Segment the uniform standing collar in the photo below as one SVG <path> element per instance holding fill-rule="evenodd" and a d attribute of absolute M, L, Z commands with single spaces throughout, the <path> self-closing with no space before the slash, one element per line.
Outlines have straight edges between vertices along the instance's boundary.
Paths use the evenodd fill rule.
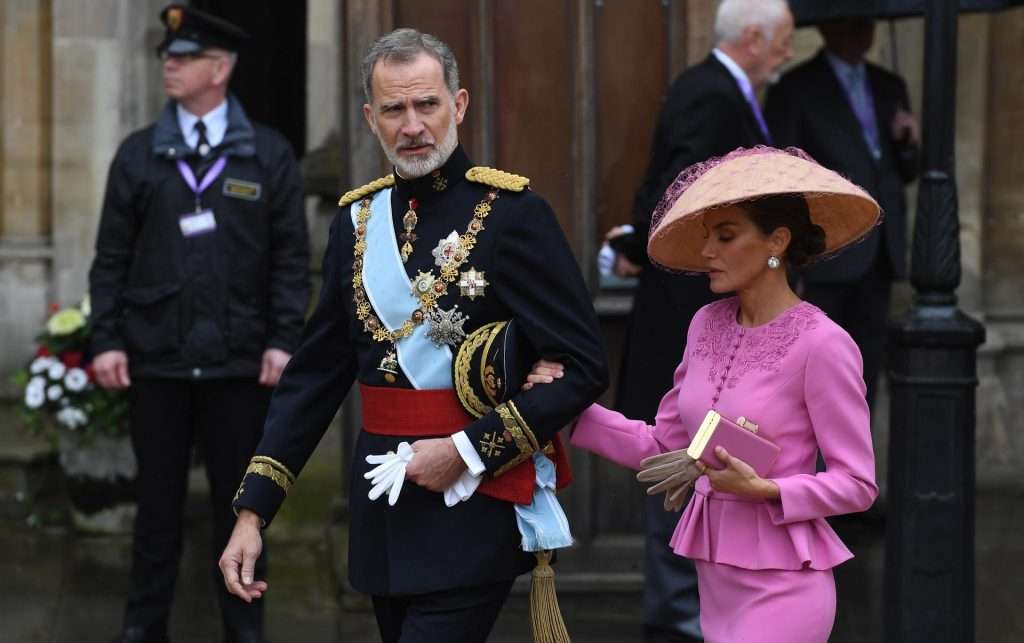
<path fill-rule="evenodd" d="M 443 166 L 437 170 L 422 177 L 410 180 L 403 178 L 394 170 L 396 191 L 403 200 L 414 198 L 423 199 L 442 194 L 453 187 L 459 182 L 465 179 L 465 174 L 472 164 L 462 147 L 458 145 Z"/>

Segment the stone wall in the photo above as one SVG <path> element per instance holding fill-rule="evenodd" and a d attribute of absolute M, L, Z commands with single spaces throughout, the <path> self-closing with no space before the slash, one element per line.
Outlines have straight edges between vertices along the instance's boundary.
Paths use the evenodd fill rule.
<path fill-rule="evenodd" d="M 25 361 L 50 303 L 76 304 L 84 293 L 108 165 L 120 140 L 130 131 L 152 120 L 163 101 L 158 61 L 151 53 L 162 32 L 155 17 L 165 0 L 89 0 L 88 6 L 80 0 L 5 0 L 0 3 L 0 241 L 0 395 L 14 395 L 5 376 Z M 961 308 L 987 323 L 988 341 L 979 353 L 978 442 L 979 482 L 1004 484 L 1024 462 L 1024 438 L 1018 437 L 1015 419 L 1024 413 L 1024 313 L 1020 265 L 1024 247 L 1024 69 L 1015 64 L 1024 45 L 1024 8 L 993 15 L 961 17 L 958 82 L 957 169 L 959 179 L 963 278 L 958 292 Z M 327 161 L 325 198 L 310 197 L 307 210 L 312 235 L 314 267 L 318 268 L 334 203 L 330 195 L 379 175 L 377 144 L 363 124 L 357 61 L 374 26 L 390 24 L 389 3 L 356 2 L 346 5 L 330 0 L 308 0 L 307 115 L 309 148 L 335 156 Z M 923 21 L 916 19 L 880 23 L 872 58 L 906 77 L 914 111 L 920 115 L 923 54 Z M 681 25 L 682 41 L 673 44 L 672 69 L 704 55 L 712 13 L 707 2 L 674 0 L 667 18 Z M 815 30 L 800 30 L 797 40 L 797 59 L 807 58 L 821 45 Z M 884 457 L 888 406 L 883 393 L 875 419 L 880 454 Z M 894 316 L 909 308 L 912 292 L 908 284 L 900 284 L 894 298 Z M 908 189 L 913 219 L 915 186 Z"/>

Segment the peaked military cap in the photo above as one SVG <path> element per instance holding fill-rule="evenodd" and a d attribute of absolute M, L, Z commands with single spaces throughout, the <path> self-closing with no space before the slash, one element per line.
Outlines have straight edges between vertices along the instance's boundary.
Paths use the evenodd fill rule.
<path fill-rule="evenodd" d="M 208 48 L 218 48 L 237 52 L 243 42 L 248 39 L 248 34 L 237 26 L 221 18 L 199 10 L 179 4 L 170 4 L 161 11 L 160 18 L 166 28 L 164 39 L 157 47 L 158 53 L 181 54 L 195 53 Z"/>
<path fill-rule="evenodd" d="M 467 336 L 459 348 L 453 363 L 453 380 L 460 403 L 473 417 L 481 417 L 510 398 L 520 389 L 538 356 L 535 350 L 518 328 L 514 320 L 485 324 Z"/>

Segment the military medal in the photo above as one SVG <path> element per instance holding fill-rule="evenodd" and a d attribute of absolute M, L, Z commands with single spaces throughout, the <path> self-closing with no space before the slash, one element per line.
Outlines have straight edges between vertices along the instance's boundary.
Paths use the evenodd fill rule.
<path fill-rule="evenodd" d="M 484 290 L 489 284 L 485 279 L 485 273 L 482 271 L 477 272 L 475 268 L 470 268 L 470 270 L 461 272 L 460 278 L 458 284 L 461 296 L 468 297 L 471 301 L 480 296 L 484 296 Z"/>
<path fill-rule="evenodd" d="M 401 248 L 401 253 L 402 261 L 406 262 L 413 251 L 412 243 L 418 238 L 413 231 L 418 222 L 418 217 L 415 210 L 418 206 L 418 201 L 414 198 L 409 200 L 409 209 L 403 217 L 404 233 L 400 235 L 400 239 L 404 242 Z"/>
<path fill-rule="evenodd" d="M 353 252 L 353 298 L 357 319 L 362 322 L 364 331 L 371 335 L 374 341 L 391 343 L 393 348 L 396 342 L 411 335 L 417 327 L 426 320 L 430 321 L 429 339 L 440 346 L 447 345 L 455 346 L 466 337 L 462 327 L 467 318 L 454 307 L 447 311 L 439 309 L 437 301 L 448 293 L 448 286 L 460 278 L 459 269 L 469 256 L 476 243 L 476 235 L 484 228 L 483 221 L 491 212 L 492 204 L 499 196 L 498 190 L 492 190 L 474 207 L 473 217 L 467 226 L 465 234 L 460 236 L 454 229 L 432 252 L 436 265 L 440 267 L 440 277 L 436 277 L 432 271 L 419 271 L 416 277 L 410 280 L 413 295 L 419 300 L 420 305 L 400 327 L 390 330 L 379 320 L 373 310 L 363 284 L 363 262 L 367 244 L 366 237 L 371 211 L 371 199 L 363 199 L 356 217 Z M 408 232 L 402 238 L 410 247 L 415 238 L 411 231 L 415 225 L 415 200 L 410 200 L 410 209 L 403 221 Z M 483 295 L 483 288 L 487 285 L 482 272 L 474 272 L 473 283 L 466 285 L 478 296 Z M 386 354 L 379 367 L 387 375 L 392 366 L 397 373 L 397 359 L 391 361 Z"/>
<path fill-rule="evenodd" d="M 456 304 L 452 309 L 446 311 L 437 306 L 427 313 L 427 319 L 431 328 L 426 332 L 427 338 L 439 346 L 449 345 L 453 347 L 457 346 L 464 340 L 466 335 L 463 326 L 467 318 L 457 311 L 458 307 Z"/>
<path fill-rule="evenodd" d="M 393 347 L 388 350 L 376 370 L 384 372 L 385 380 L 390 383 L 394 383 L 398 372 L 399 364 L 397 360 L 396 349 Z"/>
<path fill-rule="evenodd" d="M 431 252 L 435 259 L 435 265 L 442 268 L 447 264 L 454 262 L 461 263 L 465 258 L 466 253 L 462 250 L 460 236 L 454 229 L 448 236 L 438 242 L 437 247 Z"/>

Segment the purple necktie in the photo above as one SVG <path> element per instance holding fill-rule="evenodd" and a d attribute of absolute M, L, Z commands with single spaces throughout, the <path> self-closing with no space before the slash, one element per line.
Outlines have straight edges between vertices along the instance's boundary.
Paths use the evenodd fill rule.
<path fill-rule="evenodd" d="M 763 117 L 759 104 L 756 97 L 752 91 L 743 91 L 744 95 L 757 121 L 766 143 L 770 145 L 772 144 L 772 138 L 768 129 L 766 122 Z"/>
<path fill-rule="evenodd" d="M 865 79 L 863 66 L 849 67 L 845 87 L 852 108 L 861 126 L 863 136 L 873 157 L 877 160 L 880 156 L 879 139 L 876 116 L 870 91 Z"/>

